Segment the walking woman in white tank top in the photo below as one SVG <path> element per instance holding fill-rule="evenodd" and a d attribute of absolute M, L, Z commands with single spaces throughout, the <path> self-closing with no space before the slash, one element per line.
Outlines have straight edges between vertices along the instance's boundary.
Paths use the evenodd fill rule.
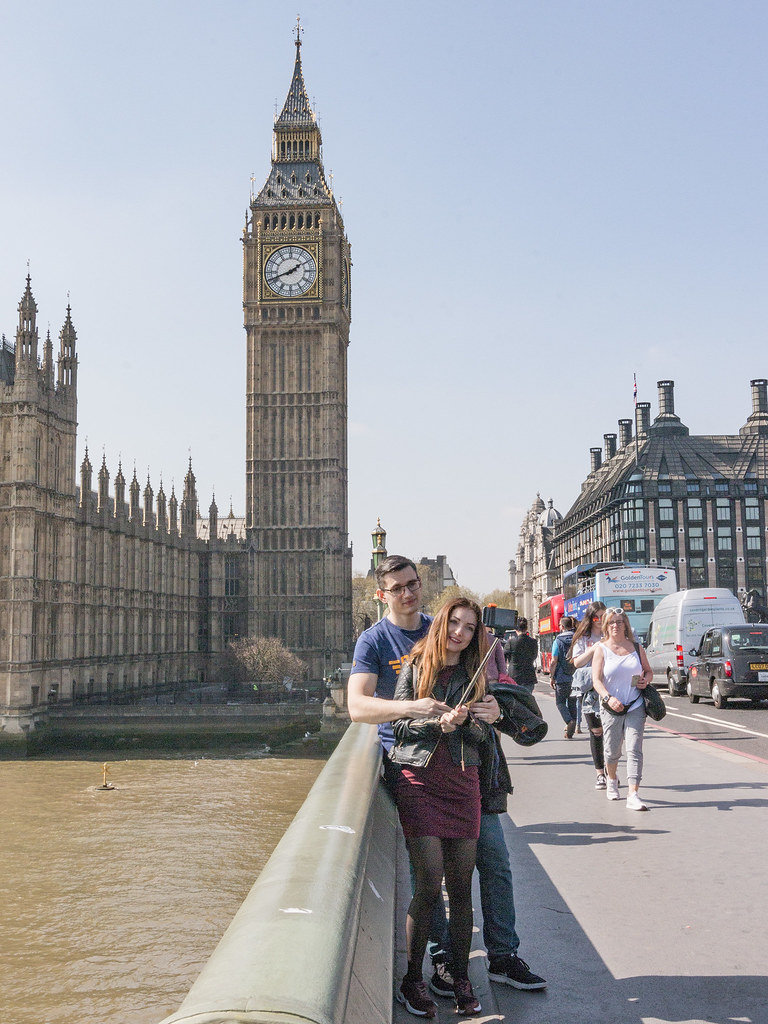
<path fill-rule="evenodd" d="M 643 759 L 642 745 L 646 714 L 641 692 L 653 677 L 644 649 L 635 643 L 628 618 L 620 608 L 606 609 L 602 621 L 603 640 L 597 645 L 592 661 L 593 685 L 601 700 L 601 707 L 607 787 L 606 795 L 609 800 L 620 799 L 617 771 L 622 745 L 626 742 L 628 798 L 627 809 L 642 811 L 649 809 L 639 798 L 638 790 L 642 775 Z"/>

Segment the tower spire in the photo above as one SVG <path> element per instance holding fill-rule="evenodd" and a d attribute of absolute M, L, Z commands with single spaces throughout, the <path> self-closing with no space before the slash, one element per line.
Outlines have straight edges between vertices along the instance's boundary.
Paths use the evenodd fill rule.
<path fill-rule="evenodd" d="M 297 23 L 295 34 L 296 53 L 292 79 L 281 113 L 274 119 L 272 165 L 270 175 L 258 195 L 252 195 L 251 206 L 285 206 L 287 200 L 303 207 L 310 203 L 324 206 L 333 205 L 333 198 L 326 182 L 322 164 L 322 141 L 321 132 L 307 94 L 301 62 L 301 24 Z"/>
<path fill-rule="evenodd" d="M 26 287 L 21 300 L 18 305 L 19 321 L 16 336 L 16 369 L 17 375 L 25 370 L 29 373 L 36 371 L 37 365 L 38 343 L 38 331 L 36 322 L 37 306 L 31 291 L 31 279 L 28 272 L 26 279 Z"/>
<path fill-rule="evenodd" d="M 295 31 L 296 54 L 292 81 L 281 113 L 276 121 L 276 127 L 289 127 L 296 128 L 301 126 L 312 125 L 316 127 L 316 120 L 309 101 L 304 80 L 301 59 L 301 35 L 303 31 L 300 24 L 300 17 L 297 17 L 297 25 Z"/>

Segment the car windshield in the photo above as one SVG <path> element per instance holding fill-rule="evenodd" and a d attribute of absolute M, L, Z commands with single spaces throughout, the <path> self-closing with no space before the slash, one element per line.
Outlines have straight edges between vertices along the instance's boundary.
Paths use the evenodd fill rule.
<path fill-rule="evenodd" d="M 735 652 L 739 651 L 768 653 L 768 631 L 764 630 L 745 630 L 731 632 L 730 639 L 731 649 Z"/>

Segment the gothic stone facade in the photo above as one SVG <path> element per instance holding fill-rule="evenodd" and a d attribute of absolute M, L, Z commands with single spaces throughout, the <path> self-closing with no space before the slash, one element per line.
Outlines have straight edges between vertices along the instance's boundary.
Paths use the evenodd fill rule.
<path fill-rule="evenodd" d="M 312 675 L 320 677 L 348 658 L 351 636 L 351 553 L 347 533 L 347 354 L 350 320 L 350 250 L 341 215 L 325 177 L 321 156 L 321 134 L 307 97 L 300 56 L 301 39 L 297 32 L 294 74 L 283 109 L 275 123 L 271 171 L 261 191 L 252 200 L 244 233 L 244 307 L 247 350 L 246 527 L 253 590 L 249 613 L 249 633 L 278 636 L 310 665 Z"/>
<path fill-rule="evenodd" d="M 160 486 L 156 497 L 148 480 L 142 494 L 135 472 L 128 488 L 120 466 L 109 494 L 110 475 L 103 461 L 92 490 L 93 470 L 87 452 L 76 485 L 77 376 L 76 335 L 68 307 L 55 365 L 50 335 L 39 359 L 36 305 L 29 278 L 21 301 L 15 346 L 0 343 L 0 512 L 0 728 L 19 732 L 33 727 L 50 702 L 144 692 L 205 679 L 214 655 L 242 634 L 278 636 L 308 663 L 310 678 L 320 678 L 347 658 L 351 640 L 351 552 L 347 537 L 346 358 L 350 318 L 350 251 L 341 216 L 322 170 L 320 132 L 307 99 L 297 38 L 294 74 L 282 114 L 275 123 L 272 168 L 265 187 L 252 199 L 244 234 L 244 305 L 247 340 L 247 515 L 220 519 L 214 499 L 207 520 L 199 518 L 195 480 L 190 463 L 181 503 Z"/>
<path fill-rule="evenodd" d="M 547 596 L 555 592 L 554 585 L 556 574 L 554 563 L 554 531 L 562 516 L 553 506 L 552 499 L 546 506 L 538 493 L 536 499 L 523 519 L 515 559 L 510 562 L 510 587 L 513 607 L 517 610 L 519 616 L 527 618 L 534 632 L 538 621 L 538 608 Z"/>

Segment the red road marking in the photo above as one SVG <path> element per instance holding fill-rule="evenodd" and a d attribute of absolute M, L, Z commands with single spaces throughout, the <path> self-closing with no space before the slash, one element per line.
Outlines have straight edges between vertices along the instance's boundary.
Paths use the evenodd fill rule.
<path fill-rule="evenodd" d="M 764 764 L 768 764 L 768 759 L 746 752 L 712 741 L 681 732 L 654 722 L 646 722 L 654 728 L 659 729 L 680 737 L 686 738 L 694 742 L 700 743 Z"/>

